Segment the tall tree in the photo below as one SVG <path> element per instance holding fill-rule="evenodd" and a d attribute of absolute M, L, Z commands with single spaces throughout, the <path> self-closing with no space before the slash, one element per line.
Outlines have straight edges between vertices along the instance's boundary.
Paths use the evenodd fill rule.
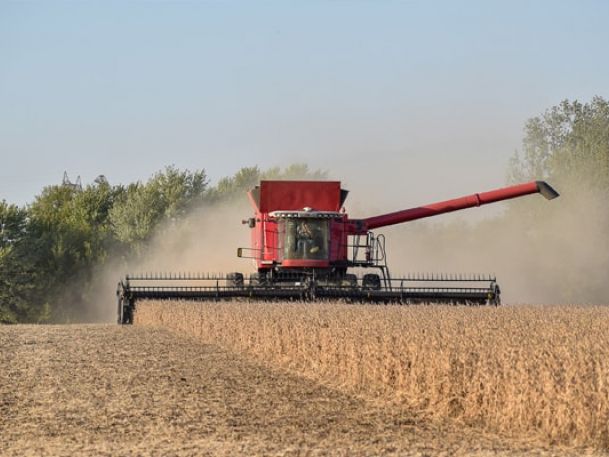
<path fill-rule="evenodd" d="M 4 200 L 0 204 L 0 323 L 31 322 L 43 322 L 49 318 L 49 303 L 39 303 L 37 290 L 41 275 L 36 266 L 39 242 L 31 239 L 29 231 L 30 223 L 27 209 L 8 204 Z"/>
<path fill-rule="evenodd" d="M 505 225 L 521 235 L 521 249 L 529 254 L 529 270 L 527 277 L 539 290 L 548 289 L 561 301 L 582 302 L 606 302 L 609 292 L 606 279 L 609 262 L 609 250 L 606 245 L 609 231 L 609 104 L 603 97 L 594 97 L 590 103 L 564 101 L 526 123 L 522 152 L 512 158 L 508 174 L 511 180 L 546 179 L 561 193 L 561 198 L 551 205 L 540 199 L 519 199 L 511 202 Z"/>
<path fill-rule="evenodd" d="M 69 185 L 46 186 L 29 206 L 21 208 L 2 201 L 0 205 L 0 322 L 63 322 L 87 319 L 96 312 L 91 305 L 98 300 L 96 287 L 98 268 L 111 260 L 137 259 L 160 228 L 187 220 L 186 216 L 194 209 L 206 205 L 242 199 L 245 192 L 256 185 L 262 179 L 324 179 L 326 172 L 309 169 L 306 165 L 298 164 L 283 169 L 278 168 L 262 171 L 257 167 L 242 168 L 232 176 L 220 180 L 216 186 L 209 187 L 204 170 L 183 171 L 171 166 L 155 174 L 146 182 L 127 185 L 110 186 L 104 177 L 83 188 Z"/>
<path fill-rule="evenodd" d="M 142 248 L 143 244 L 150 238 L 159 224 L 164 221 L 180 219 L 194 207 L 204 202 L 207 181 L 204 169 L 192 172 L 188 170 L 181 171 L 171 165 L 163 171 L 156 173 L 146 184 L 138 183 L 130 185 L 119 193 L 117 200 L 109 212 L 109 218 L 115 237 L 121 242 L 138 250 Z"/>
<path fill-rule="evenodd" d="M 558 105 L 547 110 L 543 115 L 532 118 L 526 124 L 521 153 L 516 153 L 511 161 L 508 174 L 511 181 L 530 179 L 551 178 L 566 186 L 576 185 L 603 192 L 609 192 L 609 101 L 597 96 L 589 103 L 565 100 Z"/>

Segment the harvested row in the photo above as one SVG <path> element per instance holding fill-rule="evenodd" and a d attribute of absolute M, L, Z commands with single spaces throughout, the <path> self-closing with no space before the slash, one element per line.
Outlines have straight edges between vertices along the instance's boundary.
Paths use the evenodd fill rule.
<path fill-rule="evenodd" d="M 609 449 L 609 307 L 543 306 L 493 308 L 348 306 L 341 304 L 315 304 L 205 303 L 148 301 L 139 303 L 134 322 L 139 325 L 158 325 L 242 352 L 324 382 L 366 395 L 397 402 L 440 419 L 448 418 L 509 435 L 538 439 L 546 443 Z"/>

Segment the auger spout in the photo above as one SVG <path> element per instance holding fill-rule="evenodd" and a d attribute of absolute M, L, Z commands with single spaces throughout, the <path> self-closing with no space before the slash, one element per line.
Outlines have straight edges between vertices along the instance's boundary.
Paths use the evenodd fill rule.
<path fill-rule="evenodd" d="M 510 199 L 516 198 L 535 193 L 539 193 L 549 200 L 559 196 L 558 192 L 554 189 L 545 181 L 531 181 L 533 182 L 515 185 L 444 201 L 363 219 L 358 223 L 358 231 L 365 231 L 433 216 Z"/>

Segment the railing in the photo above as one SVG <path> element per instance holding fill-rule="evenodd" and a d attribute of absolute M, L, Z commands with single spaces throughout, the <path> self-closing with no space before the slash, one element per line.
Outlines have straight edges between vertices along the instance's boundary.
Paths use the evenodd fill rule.
<path fill-rule="evenodd" d="M 374 267 L 386 265 L 385 238 L 383 234 L 376 236 L 371 232 L 369 232 L 365 235 L 353 235 L 352 238 L 353 242 L 347 245 L 347 249 L 351 251 L 350 262 L 354 266 L 372 266 Z M 365 238 L 362 243 L 361 238 Z M 363 251 L 363 260 L 361 251 Z"/>

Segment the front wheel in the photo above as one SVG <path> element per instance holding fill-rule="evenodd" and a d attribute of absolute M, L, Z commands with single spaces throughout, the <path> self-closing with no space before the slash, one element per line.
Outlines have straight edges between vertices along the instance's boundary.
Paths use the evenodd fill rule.
<path fill-rule="evenodd" d="M 342 279 L 341 284 L 342 287 L 351 288 L 356 288 L 358 284 L 357 276 L 354 274 L 345 274 Z"/>
<path fill-rule="evenodd" d="M 381 288 L 381 283 L 380 276 L 377 274 L 366 274 L 363 276 L 362 285 L 363 289 L 368 290 L 380 290 Z"/>

